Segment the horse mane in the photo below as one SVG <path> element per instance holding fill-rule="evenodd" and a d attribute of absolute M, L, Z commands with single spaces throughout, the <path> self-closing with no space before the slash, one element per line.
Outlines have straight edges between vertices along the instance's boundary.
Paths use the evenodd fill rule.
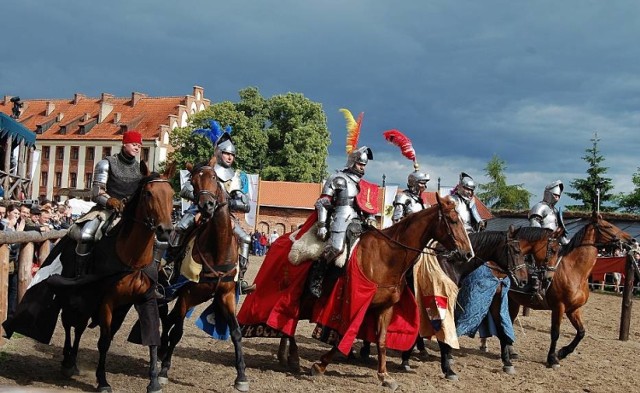
<path fill-rule="evenodd" d="M 560 249 L 559 254 L 561 257 L 566 255 L 581 245 L 585 237 L 587 228 L 590 224 L 586 224 L 570 239 L 569 243 Z"/>
<path fill-rule="evenodd" d="M 527 241 L 537 241 L 542 239 L 546 239 L 554 232 L 548 229 L 537 227 L 521 227 L 517 229 L 515 238 Z"/>
<path fill-rule="evenodd" d="M 437 209 L 439 208 L 436 203 L 428 208 L 412 214 L 410 214 L 391 226 L 381 230 L 381 232 L 390 238 L 395 239 L 404 233 L 415 218 L 415 216 L 422 215 L 427 215 L 426 211 L 430 211 L 433 209 Z"/>
<path fill-rule="evenodd" d="M 122 215 L 122 222 L 125 223 L 133 220 L 136 211 L 140 200 L 140 195 L 142 191 L 144 185 L 151 181 L 159 179 L 162 176 L 156 172 L 152 172 L 151 174 L 143 178 L 139 181 L 138 186 L 135 192 L 128 199 L 123 210 Z M 121 228 L 121 233 L 126 236 L 131 232 L 132 225 L 125 225 L 123 224 Z"/>
<path fill-rule="evenodd" d="M 469 233 L 469 238 L 471 242 L 473 249 L 482 249 L 495 247 L 499 245 L 505 241 L 505 232 L 501 231 L 482 231 L 484 232 L 473 233 Z"/>

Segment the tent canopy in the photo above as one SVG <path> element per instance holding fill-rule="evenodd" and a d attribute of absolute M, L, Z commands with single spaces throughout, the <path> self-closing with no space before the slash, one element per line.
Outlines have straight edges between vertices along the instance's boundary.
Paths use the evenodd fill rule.
<path fill-rule="evenodd" d="M 17 121 L 4 113 L 0 113 L 0 137 L 4 137 L 6 135 L 10 135 L 15 138 L 18 143 L 24 141 L 25 145 L 30 146 L 35 145 L 36 139 L 36 134 L 32 132 Z"/>

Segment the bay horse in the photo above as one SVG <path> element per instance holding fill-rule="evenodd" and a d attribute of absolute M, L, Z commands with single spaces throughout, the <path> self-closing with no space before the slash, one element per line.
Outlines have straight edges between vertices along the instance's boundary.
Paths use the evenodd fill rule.
<path fill-rule="evenodd" d="M 189 281 L 176 291 L 177 301 L 169 314 L 162 317 L 162 332 L 160 354 L 161 358 L 160 383 L 167 383 L 173 353 L 183 334 L 185 317 L 190 309 L 213 298 L 216 315 L 222 315 L 229 325 L 231 338 L 235 351 L 237 377 L 233 386 L 240 391 L 249 391 L 249 383 L 245 374 L 245 365 L 241 339 L 242 335 L 236 316 L 236 295 L 238 291 L 237 284 L 234 280 L 238 269 L 238 244 L 232 228 L 232 219 L 227 200 L 227 194 L 219 181 L 214 170 L 215 157 L 207 164 L 199 164 L 194 167 L 188 164 L 187 168 L 191 174 L 191 180 L 197 205 L 203 220 L 186 241 L 194 240 L 191 257 L 202 266 L 203 272 L 200 276 L 200 282 Z"/>
<path fill-rule="evenodd" d="M 475 255 L 471 261 L 467 261 L 437 257 L 438 263 L 443 272 L 458 286 L 464 278 L 479 267 L 484 264 L 493 270 L 517 283 L 524 281 L 526 277 L 524 255 L 530 254 L 538 261 L 542 261 L 548 258 L 549 249 L 557 250 L 557 238 L 560 234 L 539 228 L 516 228 L 511 225 L 508 231 L 485 231 L 477 233 L 470 233 L 469 236 Z M 496 305 L 492 304 L 490 308 L 491 317 L 496 321 L 497 332 L 501 345 L 501 359 L 503 363 L 503 371 L 510 374 L 514 372 L 514 368 L 510 358 L 509 348 L 512 343 L 500 323 L 500 302 Z M 441 369 L 446 379 L 451 380 L 458 380 L 458 376 L 451 367 L 452 363 L 451 346 L 442 341 L 438 340 L 441 357 Z M 401 370 L 410 371 L 409 360 L 412 350 L 402 352 Z M 370 350 L 366 341 L 360 352 L 362 358 L 366 359 L 369 355 Z M 500 299 L 502 292 L 502 286 L 498 284 L 494 298 Z"/>
<path fill-rule="evenodd" d="M 393 315 L 393 306 L 400 300 L 402 292 L 406 289 L 405 275 L 430 240 L 436 240 L 448 250 L 452 250 L 466 260 L 470 260 L 474 254 L 462 221 L 458 217 L 453 200 L 448 197 L 441 198 L 437 193 L 437 204 L 407 217 L 389 228 L 365 232 L 361 235 L 359 245 L 354 256 L 354 261 L 367 279 L 376 284 L 377 288 L 367 312 L 372 314 L 376 323 L 376 331 L 378 355 L 378 378 L 384 386 L 395 390 L 399 384 L 387 373 L 386 358 L 386 341 L 387 329 Z M 323 374 L 337 352 L 337 345 L 333 347 L 321 357 L 320 361 L 312 365 L 312 375 Z"/>
<path fill-rule="evenodd" d="M 589 222 L 575 234 L 567 245 L 562 247 L 556 255 L 555 270 L 548 288 L 542 301 L 537 301 L 531 295 L 513 290 L 509 291 L 510 314 L 513 321 L 517 316 L 521 305 L 534 309 L 551 310 L 551 342 L 547 358 L 547 367 L 556 369 L 560 365 L 559 360 L 563 359 L 573 352 L 585 335 L 585 330 L 582 319 L 582 307 L 587 301 L 589 297 L 588 278 L 596 262 L 599 247 L 616 242 L 630 243 L 632 239 L 630 235 L 605 220 L 598 214 L 594 212 Z M 576 335 L 570 343 L 556 352 L 556 347 L 560 332 L 560 327 L 564 313 L 576 330 Z"/>
<path fill-rule="evenodd" d="M 140 180 L 138 188 L 126 204 L 121 216 L 121 220 L 112 231 L 116 236 L 106 235 L 94 246 L 94 264 L 106 264 L 110 260 L 121 265 L 120 271 L 90 284 L 71 289 L 67 294 L 61 293 L 62 322 L 65 332 L 62 367 L 63 375 L 70 376 L 77 373 L 77 354 L 81 337 L 91 317 L 100 326 L 100 334 L 98 342 L 99 360 L 96 371 L 97 390 L 101 392 L 112 392 L 111 387 L 108 383 L 105 370 L 106 356 L 113 337 L 121 325 L 131 305 L 135 305 L 140 315 L 144 315 L 147 322 L 145 326 L 150 350 L 149 374 L 150 382 L 147 388 L 147 392 L 161 392 L 161 387 L 158 381 L 157 348 L 159 343 L 158 314 L 157 304 L 152 296 L 157 278 L 157 271 L 152 262 L 155 241 L 167 241 L 172 228 L 171 216 L 174 192 L 168 179 L 172 177 L 175 167 L 171 166 L 163 175 L 151 173 L 143 161 L 140 166 L 144 178 Z M 75 261 L 75 242 L 67 241 L 62 250 L 61 261 Z M 72 297 L 84 297 L 91 304 L 88 308 L 78 308 Z M 72 263 L 63 263 L 63 276 L 68 266 L 75 270 Z M 74 334 L 73 344 L 71 338 L 73 328 Z"/>

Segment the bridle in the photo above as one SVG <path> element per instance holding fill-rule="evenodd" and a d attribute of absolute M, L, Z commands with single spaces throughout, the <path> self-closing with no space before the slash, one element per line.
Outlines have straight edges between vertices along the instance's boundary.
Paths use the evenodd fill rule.
<path fill-rule="evenodd" d="M 131 221 L 136 222 L 142 224 L 144 228 L 154 233 L 157 227 L 156 217 L 152 214 L 150 214 L 149 208 L 147 204 L 142 203 L 143 192 L 142 188 L 146 187 L 148 184 L 155 183 L 169 183 L 168 179 L 159 178 L 157 179 L 153 179 L 146 182 L 141 186 L 141 191 L 139 197 L 138 203 L 143 205 L 144 209 L 143 219 L 139 219 L 135 217 L 130 218 Z M 126 197 L 124 202 L 126 205 Z"/>
<path fill-rule="evenodd" d="M 199 167 L 199 175 L 206 171 L 212 171 L 211 179 L 217 184 L 217 188 L 215 193 L 211 191 L 204 189 L 200 189 L 193 195 L 199 210 L 203 215 L 208 217 L 209 215 L 213 216 L 217 210 L 226 205 L 227 203 L 226 201 L 220 202 L 220 193 L 221 185 L 218 180 L 217 176 L 213 167 L 207 165 Z M 200 204 L 199 201 L 201 197 L 206 197 L 207 201 L 212 203 L 211 213 Z M 193 173 L 191 176 L 193 180 Z"/>

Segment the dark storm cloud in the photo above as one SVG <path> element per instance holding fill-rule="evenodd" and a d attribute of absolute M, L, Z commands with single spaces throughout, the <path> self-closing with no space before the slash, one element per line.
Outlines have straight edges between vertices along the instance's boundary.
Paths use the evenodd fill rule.
<path fill-rule="evenodd" d="M 237 92 L 246 86 L 257 86 L 265 97 L 293 90 L 323 104 L 332 134 L 330 166 L 341 167 L 344 160 L 344 121 L 337 109 L 345 106 L 355 113 L 365 111 L 361 143 L 372 147 L 377 158 L 371 165 L 387 172 L 387 181 L 403 184 L 412 166 L 381 135 L 384 130 L 396 127 L 412 138 L 422 165 L 447 184 L 454 184 L 460 171 L 470 172 L 482 183 L 484 167 L 494 154 L 506 161 L 508 183 L 522 183 L 539 197 L 542 186 L 559 177 L 567 182 L 585 175 L 587 165 L 581 158 L 596 131 L 617 191 L 631 191 L 631 175 L 637 166 L 640 77 L 637 66 L 640 55 L 637 45 L 639 6 L 636 2 L 602 2 L 418 1 L 352 1 L 277 1 L 211 2 L 207 1 L 163 2 L 149 1 L 71 2 L 13 2 L 3 5 L 5 24 L 11 56 L 0 57 L 0 84 L 4 94 L 19 94 L 29 98 L 72 96 L 77 91 L 94 97 L 104 92 L 125 96 L 136 90 L 152 95 L 180 95 L 188 93 L 192 85 L 201 85 L 212 101 L 237 100 Z"/>

